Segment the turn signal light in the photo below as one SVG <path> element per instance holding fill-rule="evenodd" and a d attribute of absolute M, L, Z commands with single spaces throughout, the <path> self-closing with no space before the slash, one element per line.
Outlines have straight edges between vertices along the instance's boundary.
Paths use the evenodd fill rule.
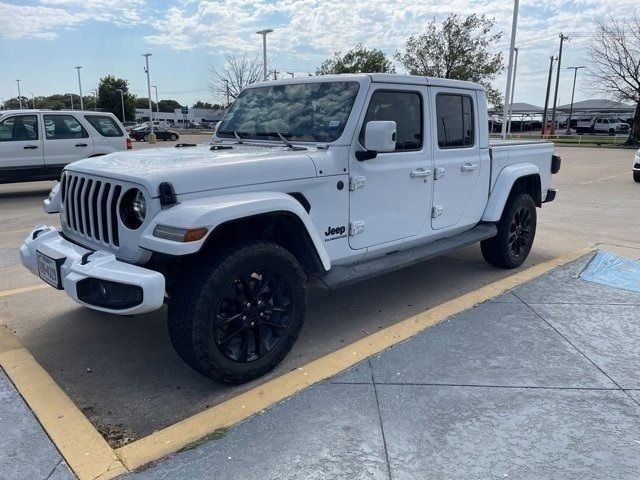
<path fill-rule="evenodd" d="M 153 235 L 156 237 L 179 242 L 192 242 L 200 240 L 206 235 L 208 229 L 203 227 L 198 228 L 188 229 L 167 226 L 165 225 L 158 225 L 154 228 Z"/>
<path fill-rule="evenodd" d="M 127 137 L 126 140 L 126 146 L 127 150 L 131 150 L 133 148 L 132 145 L 132 141 L 130 137 Z"/>

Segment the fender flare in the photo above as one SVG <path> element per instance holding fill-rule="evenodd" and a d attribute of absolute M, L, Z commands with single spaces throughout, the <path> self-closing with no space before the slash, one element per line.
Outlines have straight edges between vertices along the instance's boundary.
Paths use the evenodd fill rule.
<path fill-rule="evenodd" d="M 540 175 L 538 167 L 531 163 L 521 163 L 504 167 L 499 173 L 494 185 L 489 196 L 488 202 L 482 217 L 482 221 L 487 222 L 495 222 L 499 221 L 513 186 L 518 179 L 524 177 L 531 175 Z"/>
<path fill-rule="evenodd" d="M 227 222 L 262 214 L 278 212 L 285 212 L 296 216 L 305 227 L 325 270 L 329 271 L 331 264 L 329 256 L 308 213 L 300 203 L 290 195 L 280 192 L 248 192 L 242 193 L 216 196 L 184 201 L 162 211 L 152 220 L 143 233 L 140 246 L 149 250 L 172 255 L 186 255 L 198 252 L 211 234 L 217 227 Z M 153 235 L 154 228 L 158 224 L 180 228 L 200 228 L 205 226 L 208 230 L 207 235 L 199 241 L 184 243 L 158 238 Z"/>

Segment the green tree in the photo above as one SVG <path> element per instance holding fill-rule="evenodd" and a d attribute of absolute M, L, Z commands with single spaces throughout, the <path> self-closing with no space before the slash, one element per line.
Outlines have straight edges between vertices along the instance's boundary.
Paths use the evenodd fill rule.
<path fill-rule="evenodd" d="M 591 89 L 621 101 L 633 101 L 636 105 L 634 118 L 627 144 L 637 146 L 640 142 L 640 11 L 636 11 L 635 14 L 623 20 L 619 20 L 611 17 L 599 24 L 588 48 L 589 62 L 589 71 L 591 79 Z"/>
<path fill-rule="evenodd" d="M 162 112 L 168 112 L 172 113 L 175 109 L 179 109 L 182 105 L 177 101 L 172 99 L 167 99 L 163 100 L 159 100 L 158 103 L 159 110 Z"/>
<path fill-rule="evenodd" d="M 486 89 L 489 102 L 498 105 L 502 103 L 501 94 L 490 84 L 504 68 L 502 53 L 490 51 L 502 39 L 502 32 L 494 32 L 495 20 L 482 15 L 472 14 L 463 18 L 455 14 L 451 14 L 440 24 L 434 19 L 428 22 L 424 33 L 411 37 L 407 40 L 404 52 L 397 52 L 395 57 L 406 69 L 410 74 L 454 79 L 475 82 L 483 85 Z"/>
<path fill-rule="evenodd" d="M 218 104 L 214 104 L 207 102 L 203 102 L 199 100 L 197 102 L 193 104 L 192 108 L 210 109 L 217 110 L 222 109 L 225 107 L 222 105 Z"/>
<path fill-rule="evenodd" d="M 357 44 L 354 48 L 350 50 L 343 55 L 340 51 L 334 53 L 333 57 L 325 59 L 320 66 L 316 70 L 316 75 L 338 74 L 349 73 L 369 73 L 378 72 L 395 73 L 395 68 L 392 63 L 392 60 L 387 57 L 384 52 L 378 49 L 368 49 L 362 44 Z"/>
<path fill-rule="evenodd" d="M 122 120 L 123 118 L 121 95 L 118 89 L 123 90 L 124 102 L 124 108 L 127 120 L 133 120 L 135 113 L 135 97 L 128 90 L 128 82 L 127 80 L 108 75 L 100 80 L 98 91 L 98 98 L 97 105 L 99 110 L 110 112 Z M 85 109 L 87 107 L 85 102 Z"/>

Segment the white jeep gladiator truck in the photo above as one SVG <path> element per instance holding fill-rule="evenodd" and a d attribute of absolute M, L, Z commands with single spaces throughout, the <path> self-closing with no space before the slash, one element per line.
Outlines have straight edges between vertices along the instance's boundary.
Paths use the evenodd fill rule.
<path fill-rule="evenodd" d="M 549 142 L 489 142 L 486 97 L 482 86 L 461 81 L 389 74 L 358 74 L 283 80 L 249 86 L 239 95 L 208 144 L 120 153 L 75 162 L 64 169 L 59 185 L 45 202 L 45 211 L 60 213 L 61 231 L 45 225 L 34 228 L 20 249 L 22 263 L 34 274 L 88 308 L 125 315 L 153 311 L 168 303 L 168 332 L 178 353 L 191 367 L 214 379 L 236 383 L 248 381 L 272 369 L 288 353 L 302 328 L 307 284 L 315 278 L 331 289 L 412 264 L 480 241 L 483 257 L 496 267 L 515 268 L 527 258 L 536 233 L 536 208 L 556 197 L 550 178 L 561 166 Z"/>

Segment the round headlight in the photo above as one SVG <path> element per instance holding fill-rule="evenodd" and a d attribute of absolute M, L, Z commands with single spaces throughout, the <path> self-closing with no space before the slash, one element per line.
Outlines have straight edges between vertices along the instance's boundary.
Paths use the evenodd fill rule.
<path fill-rule="evenodd" d="M 138 229 L 143 223 L 145 219 L 147 207 L 146 204 L 146 200 L 142 191 L 134 188 L 127 191 L 123 196 L 120 203 L 120 217 L 124 225 L 128 228 L 134 230 Z"/>

